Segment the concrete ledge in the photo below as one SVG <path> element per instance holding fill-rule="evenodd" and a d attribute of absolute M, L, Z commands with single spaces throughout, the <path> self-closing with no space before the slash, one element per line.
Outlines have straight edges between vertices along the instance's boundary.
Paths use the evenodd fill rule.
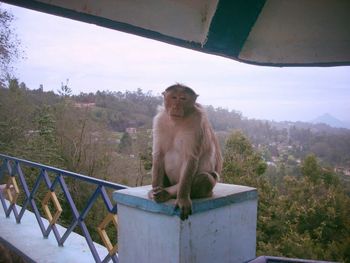
<path fill-rule="evenodd" d="M 338 263 L 336 262 L 324 261 L 310 260 L 302 259 L 290 258 L 280 257 L 264 256 L 260 256 L 253 260 L 248 262 L 249 263 Z"/>
<path fill-rule="evenodd" d="M 209 198 L 195 199 L 193 200 L 192 209 L 192 215 L 236 203 L 244 202 L 244 201 L 257 199 L 257 190 L 251 187 L 218 183 L 213 190 L 213 196 Z M 173 199 L 163 203 L 156 203 L 152 200 L 149 199 L 147 195 L 152 186 L 149 185 L 140 187 L 125 189 L 117 191 L 113 193 L 113 199 L 119 204 L 128 206 L 151 212 L 163 214 L 171 216 L 174 215 L 180 216 L 179 210 L 175 210 L 175 200 Z"/>
<path fill-rule="evenodd" d="M 53 233 L 52 232 L 46 240 L 43 236 L 40 229 L 34 214 L 27 210 L 23 216 L 20 224 L 17 224 L 13 215 L 8 218 L 6 218 L 2 205 L 0 205 L 0 242 L 7 246 L 29 262 L 62 263 L 87 263 L 89 262 L 94 263 L 95 261 L 84 237 L 76 233 L 72 232 L 66 241 L 63 247 L 59 247 Z M 95 243 L 95 246 L 102 260 L 108 253 L 107 249 L 101 245 Z M 61 236 L 62 236 L 66 229 L 60 225 L 56 225 Z M 48 223 L 47 220 L 43 219 L 45 227 Z M 17 209 L 21 209 L 18 205 Z"/>
<path fill-rule="evenodd" d="M 118 235 L 119 259 L 121 263 L 139 263 L 140 259 L 144 263 L 164 262 L 171 263 L 210 263 L 214 262 L 227 263 L 238 263 L 247 262 L 255 258 L 256 240 L 257 192 L 255 188 L 235 185 L 217 184 L 214 189 L 213 197 L 193 200 L 192 215 L 186 220 L 180 220 L 179 211 L 175 209 L 174 200 L 159 204 L 148 198 L 147 194 L 151 186 L 140 187 L 116 191 L 113 195 L 114 200 L 118 202 Z"/>

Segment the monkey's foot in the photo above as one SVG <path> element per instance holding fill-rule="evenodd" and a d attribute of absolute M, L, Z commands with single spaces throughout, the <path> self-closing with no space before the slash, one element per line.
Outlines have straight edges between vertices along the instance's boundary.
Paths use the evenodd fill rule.
<path fill-rule="evenodd" d="M 160 187 L 154 187 L 149 193 L 149 197 L 155 201 L 156 202 L 161 203 L 159 202 L 164 202 L 170 200 L 172 198 L 169 192 L 167 192 L 164 188 Z"/>

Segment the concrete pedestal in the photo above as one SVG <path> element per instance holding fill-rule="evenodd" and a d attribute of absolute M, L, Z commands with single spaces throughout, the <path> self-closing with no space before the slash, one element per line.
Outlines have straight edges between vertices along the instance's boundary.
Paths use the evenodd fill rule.
<path fill-rule="evenodd" d="M 221 184 L 216 184 L 213 197 L 193 200 L 193 211 L 188 220 L 182 221 L 179 216 L 179 211 L 175 210 L 174 199 L 160 205 L 148 199 L 147 194 L 151 187 L 147 186 L 121 190 L 114 193 L 113 198 L 118 202 L 118 229 L 119 259 L 121 263 L 158 262 L 184 262 L 193 263 L 218 262 L 223 263 L 246 262 L 255 258 L 256 244 L 257 193 L 256 189 L 244 186 Z"/>

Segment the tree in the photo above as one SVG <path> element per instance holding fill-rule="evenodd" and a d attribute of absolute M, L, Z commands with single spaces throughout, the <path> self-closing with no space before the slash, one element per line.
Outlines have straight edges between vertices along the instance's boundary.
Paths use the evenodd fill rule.
<path fill-rule="evenodd" d="M 46 105 L 42 107 L 37 109 L 35 114 L 34 121 L 34 129 L 29 132 L 27 136 L 28 142 L 26 147 L 28 150 L 27 152 L 28 156 L 26 158 L 43 163 L 54 166 L 62 166 L 62 159 L 60 155 L 57 139 L 56 128 L 56 123 L 52 108 Z"/>
<path fill-rule="evenodd" d="M 9 79 L 7 84 L 8 88 L 0 88 L 0 146 L 3 153 L 11 154 L 15 156 L 23 157 L 25 151 L 23 146 L 26 144 L 28 131 L 32 130 L 32 119 L 34 110 L 34 106 L 27 96 L 25 90 L 21 90 L 17 79 Z"/>
<path fill-rule="evenodd" d="M 118 151 L 121 153 L 130 154 L 132 153 L 132 139 L 128 132 L 124 132 L 120 141 L 120 143 L 118 147 Z"/>
<path fill-rule="evenodd" d="M 226 142 L 224 155 L 223 178 L 225 182 L 233 183 L 237 181 L 251 183 L 255 184 L 254 182 L 258 178 L 256 177 L 261 175 L 266 171 L 267 165 L 259 153 L 255 152 L 251 144 L 246 136 L 240 131 L 236 131 L 230 135 Z"/>
<path fill-rule="evenodd" d="M 139 162 L 138 177 L 135 185 L 142 185 L 147 181 L 147 183 L 150 183 L 151 177 L 151 173 L 150 173 L 152 166 L 152 139 L 151 132 L 146 129 L 139 129 L 136 135 L 136 137 L 134 143 L 133 148 L 134 154 L 138 156 Z"/>
<path fill-rule="evenodd" d="M 270 251 L 269 249 L 270 240 L 279 235 L 283 229 L 283 225 L 279 223 L 279 217 L 276 216 L 278 209 L 278 192 L 276 188 L 271 185 L 263 174 L 267 167 L 260 154 L 255 152 L 251 144 L 245 135 L 241 131 L 236 131 L 230 135 L 226 143 L 224 151 L 224 158 L 223 173 L 222 175 L 224 183 L 243 184 L 257 188 L 259 198 L 257 230 L 257 254 L 265 255 Z M 275 252 L 272 248 L 271 252 Z"/>
<path fill-rule="evenodd" d="M 68 86 L 69 80 L 70 79 L 66 79 L 66 83 L 61 82 L 61 86 L 59 90 L 57 90 L 60 96 L 65 97 L 70 97 L 72 92 L 72 89 Z"/>
<path fill-rule="evenodd" d="M 11 64 L 20 57 L 21 52 L 19 48 L 21 42 L 18 40 L 13 28 L 12 28 L 11 24 L 14 18 L 12 14 L 7 11 L 3 9 L 0 2 L 0 86 L 4 85 L 6 79 L 12 75 L 12 70 Z"/>
<path fill-rule="evenodd" d="M 56 123 L 55 127 L 57 136 L 57 140 L 65 169 L 95 177 L 106 179 L 106 172 L 108 168 L 112 154 L 113 149 L 115 146 L 109 140 L 108 132 L 104 124 L 94 121 L 92 117 L 91 110 L 88 108 L 82 108 L 76 107 L 70 97 L 65 96 L 61 98 L 61 102 L 55 105 L 54 110 L 55 119 Z"/>
<path fill-rule="evenodd" d="M 335 175 L 328 170 L 321 167 L 314 155 L 309 155 L 304 160 L 302 166 L 302 177 L 288 176 L 284 176 L 283 180 L 275 198 L 270 200 L 267 204 L 260 199 L 266 194 L 263 190 L 261 195 L 259 191 L 260 200 L 259 205 L 258 232 L 258 254 L 266 254 L 270 255 L 323 260 L 332 260 L 342 262 L 350 262 L 350 256 L 349 252 L 350 244 L 350 198 L 345 194 L 344 189 L 338 182 Z"/>
<path fill-rule="evenodd" d="M 311 154 L 305 158 L 305 159 L 302 165 L 301 169 L 303 176 L 308 177 L 311 181 L 315 182 L 319 180 L 321 176 L 321 168 L 320 168 L 315 155 Z"/>
<path fill-rule="evenodd" d="M 278 188 L 271 185 L 263 174 L 264 168 L 264 162 L 259 153 L 255 152 L 247 137 L 242 132 L 236 132 L 230 135 L 225 145 L 223 177 L 224 182 L 250 185 L 257 188 L 259 197 L 257 229 L 257 255 L 265 255 L 324 260 L 333 260 L 343 262 L 350 262 L 350 213 L 350 198 L 345 194 L 344 190 L 338 182 L 335 175 L 328 169 L 322 168 L 314 155 L 310 155 L 305 158 L 301 168 L 303 176 L 299 177 L 284 175 Z"/>

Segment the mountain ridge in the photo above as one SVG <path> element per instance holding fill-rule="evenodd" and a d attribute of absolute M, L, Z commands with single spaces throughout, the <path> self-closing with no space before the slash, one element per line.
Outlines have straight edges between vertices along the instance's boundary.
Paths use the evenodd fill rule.
<path fill-rule="evenodd" d="M 310 121 L 310 122 L 314 124 L 318 124 L 321 123 L 326 124 L 332 127 L 339 128 L 350 128 L 350 126 L 349 124 L 345 122 L 340 120 L 328 113 L 325 113 L 321 115 Z"/>

